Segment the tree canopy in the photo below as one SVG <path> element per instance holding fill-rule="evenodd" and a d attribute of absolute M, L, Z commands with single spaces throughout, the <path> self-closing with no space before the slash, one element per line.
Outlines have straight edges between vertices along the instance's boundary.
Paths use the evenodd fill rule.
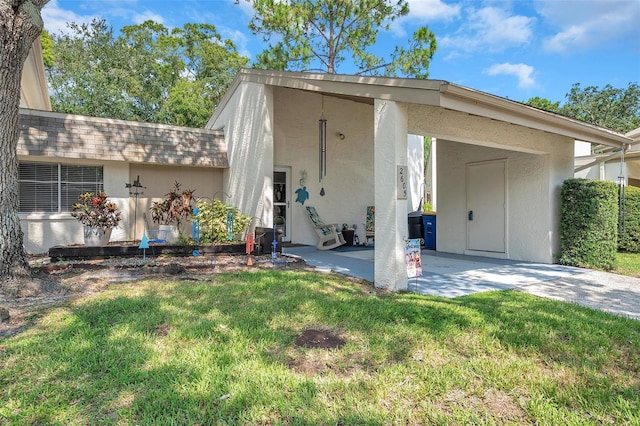
<path fill-rule="evenodd" d="M 601 89 L 597 86 L 588 86 L 583 89 L 579 83 L 575 83 L 566 95 L 566 102 L 562 105 L 558 102 L 551 102 L 550 100 L 538 97 L 530 98 L 526 104 L 548 111 L 558 113 L 589 123 L 624 133 L 640 127 L 640 86 L 636 83 L 629 83 L 628 88 L 615 88 L 608 84 Z"/>
<path fill-rule="evenodd" d="M 70 34 L 51 35 L 52 54 L 46 64 L 53 111 L 83 114 L 94 116 L 197 127 L 204 125 L 240 68 L 248 64 L 248 58 L 240 55 L 232 41 L 222 39 L 212 24 L 188 24 L 170 31 L 161 24 L 151 21 L 136 25 L 123 27 L 117 38 L 105 20 L 95 20 L 88 24 L 69 24 Z"/>
<path fill-rule="evenodd" d="M 354 1 L 350 0 L 253 0 L 255 14 L 248 27 L 256 35 L 261 35 L 270 46 L 258 56 L 254 65 L 256 68 L 337 73 L 340 67 L 350 65 L 356 68 L 355 75 L 377 75 L 427 78 L 430 62 L 436 50 L 436 37 L 427 27 L 420 27 L 404 47 L 397 47 L 385 57 L 378 56 L 369 49 L 376 43 L 380 29 L 387 30 L 395 19 L 408 14 L 409 8 L 407 1 L 369 0 Z"/>
<path fill-rule="evenodd" d="M 575 83 L 566 97 L 567 101 L 562 108 L 563 113 L 576 119 L 624 133 L 634 129 L 640 127 L 640 88 L 637 83 L 629 83 L 628 88 L 615 88 L 608 84 L 601 89 L 597 86 L 588 86 L 582 89 L 580 83 Z"/>

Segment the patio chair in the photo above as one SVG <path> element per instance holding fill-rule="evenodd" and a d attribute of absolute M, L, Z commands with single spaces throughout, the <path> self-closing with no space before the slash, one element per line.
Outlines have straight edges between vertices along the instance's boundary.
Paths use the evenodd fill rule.
<path fill-rule="evenodd" d="M 367 245 L 369 244 L 369 239 L 375 241 L 375 206 L 367 206 L 366 218 L 364 226 L 365 230 L 365 235 L 364 244 Z"/>
<path fill-rule="evenodd" d="M 308 206 L 305 208 L 309 218 L 313 225 L 314 229 L 318 236 L 319 240 L 316 246 L 318 250 L 328 250 L 346 244 L 346 242 L 337 224 L 325 224 L 320 218 L 315 208 L 316 207 Z"/>

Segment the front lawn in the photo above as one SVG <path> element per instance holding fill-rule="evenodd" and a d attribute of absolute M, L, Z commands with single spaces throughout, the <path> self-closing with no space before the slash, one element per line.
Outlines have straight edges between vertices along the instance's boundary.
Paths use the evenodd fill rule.
<path fill-rule="evenodd" d="M 640 278 L 640 253 L 630 253 L 618 252 L 616 255 L 616 266 L 612 272 L 623 275 L 626 275 Z"/>
<path fill-rule="evenodd" d="M 154 280 L 115 285 L 103 293 L 44 313 L 33 328 L 0 342 L 0 424 L 322 424 L 327 425 L 450 424 L 640 424 L 640 322 L 564 303 L 549 301 L 513 291 L 484 293 L 452 300 L 411 294 L 377 294 L 373 289 L 336 276 L 310 273 L 262 271 L 220 274 L 201 281 Z M 295 340 L 307 329 L 329 333 L 346 342 L 336 349 L 298 347 Z"/>

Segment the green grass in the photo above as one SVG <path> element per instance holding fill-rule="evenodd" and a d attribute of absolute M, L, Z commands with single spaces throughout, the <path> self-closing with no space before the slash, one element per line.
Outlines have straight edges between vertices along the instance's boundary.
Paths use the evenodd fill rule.
<path fill-rule="evenodd" d="M 451 300 L 410 294 L 381 294 L 339 277 L 302 272 L 265 271 L 214 275 L 209 281 L 181 281 L 157 280 L 115 285 L 102 294 L 47 311 L 29 331 L 0 341 L 0 424 L 258 424 L 343 425 L 436 424 L 640 424 L 640 322 L 564 303 L 548 301 L 514 291 L 485 293 Z M 333 331 L 348 342 L 342 348 L 333 350 L 297 348 L 293 341 L 308 327 Z"/>
<path fill-rule="evenodd" d="M 618 252 L 616 256 L 616 267 L 612 272 L 623 275 L 626 275 L 636 277 L 640 277 L 640 253 L 628 253 Z"/>

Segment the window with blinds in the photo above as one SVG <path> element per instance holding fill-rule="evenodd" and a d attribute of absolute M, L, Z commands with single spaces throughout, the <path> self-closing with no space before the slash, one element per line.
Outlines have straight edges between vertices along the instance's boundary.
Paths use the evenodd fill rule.
<path fill-rule="evenodd" d="M 68 212 L 72 210 L 72 204 L 77 202 L 79 195 L 86 192 L 95 192 L 104 188 L 103 171 L 103 166 L 92 166 L 50 163 L 42 163 L 20 162 L 19 167 L 19 212 L 23 213 L 42 212 Z"/>

